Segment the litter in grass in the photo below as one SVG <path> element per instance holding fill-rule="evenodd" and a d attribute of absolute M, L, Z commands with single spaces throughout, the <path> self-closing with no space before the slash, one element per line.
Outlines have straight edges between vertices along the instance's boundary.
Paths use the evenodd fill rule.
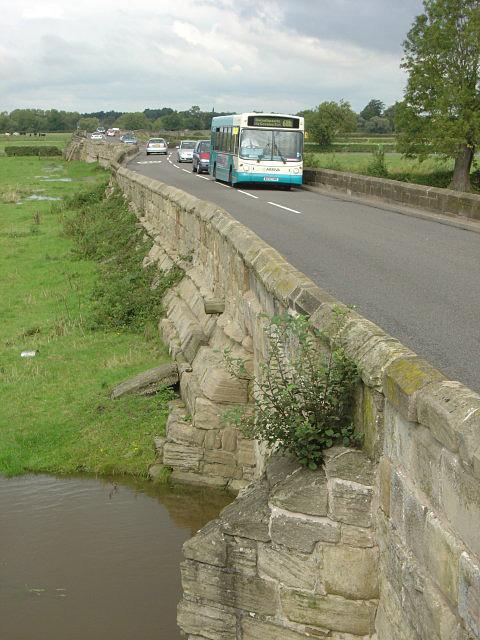
<path fill-rule="evenodd" d="M 38 350 L 29 350 L 25 351 L 22 351 L 20 355 L 24 358 L 30 358 L 34 357 L 38 354 Z"/>

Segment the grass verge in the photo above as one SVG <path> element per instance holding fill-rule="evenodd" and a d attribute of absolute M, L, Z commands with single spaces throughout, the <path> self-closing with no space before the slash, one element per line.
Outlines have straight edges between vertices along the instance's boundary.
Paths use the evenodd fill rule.
<path fill-rule="evenodd" d="M 125 474 L 144 476 L 154 457 L 152 438 L 165 430 L 167 392 L 152 398 L 129 396 L 113 401 L 109 399 L 109 389 L 121 380 L 167 360 L 167 353 L 156 332 L 144 331 L 158 311 L 161 292 L 150 288 L 148 278 L 141 275 L 141 259 L 148 248 L 138 235 L 134 218 L 118 195 L 107 201 L 102 196 L 108 175 L 94 165 L 35 158 L 2 158 L 0 162 L 0 296 L 3 321 L 0 326 L 1 355 L 0 364 L 0 473 L 8 475 L 30 472 Z M 120 296 L 126 301 L 134 297 L 123 288 L 129 281 L 132 290 L 143 293 L 136 306 L 139 312 L 126 311 Z M 53 206 L 48 200 L 26 200 L 33 192 L 48 198 L 61 198 L 66 204 Z M 125 257 L 133 236 L 137 248 L 131 261 Z M 88 257 L 82 247 L 82 239 L 90 233 Z M 21 358 L 21 351 L 38 351 L 34 358 Z M 90 210 L 90 223 L 103 222 L 94 234 L 87 219 Z M 74 221 L 81 218 L 85 224 L 81 233 Z M 146 299 L 149 305 L 146 313 L 142 306 Z M 44 181 L 44 176 L 50 176 L 55 182 Z M 65 177 L 73 182 L 57 181 Z"/>

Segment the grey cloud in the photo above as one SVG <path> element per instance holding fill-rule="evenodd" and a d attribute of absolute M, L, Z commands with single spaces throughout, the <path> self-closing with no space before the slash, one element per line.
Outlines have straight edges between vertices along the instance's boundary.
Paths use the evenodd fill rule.
<path fill-rule="evenodd" d="M 255 16 L 260 17 L 264 20 L 269 18 L 274 22 L 280 21 L 284 28 L 296 31 L 300 34 L 325 40 L 346 42 L 374 50 L 385 52 L 398 53 L 402 51 L 402 44 L 415 16 L 423 11 L 423 0 L 402 0 L 398 3 L 393 0 L 281 0 L 270 3 L 265 9 L 265 3 L 259 3 L 255 0 L 246 0 L 231 7 L 240 16 L 244 18 Z M 228 1 L 220 4 L 226 8 L 230 6 Z M 214 0 L 204 0 L 208 5 Z"/>

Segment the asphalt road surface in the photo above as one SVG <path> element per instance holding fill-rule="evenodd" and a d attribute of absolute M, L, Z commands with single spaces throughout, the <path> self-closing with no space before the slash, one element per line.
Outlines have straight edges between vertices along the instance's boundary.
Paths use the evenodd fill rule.
<path fill-rule="evenodd" d="M 232 188 L 222 182 L 216 182 L 207 174 L 198 175 L 192 172 L 192 164 L 179 164 L 175 151 L 167 156 L 146 156 L 143 152 L 128 164 L 130 169 L 177 187 L 202 199 L 216 203 L 274 247 L 292 264 L 325 290 L 344 303 L 355 306 L 359 313 L 374 322 L 437 367 L 450 379 L 458 380 L 480 392 L 480 234 L 408 215 L 402 215 L 391 207 L 353 202 L 344 197 L 327 196 L 302 189 L 287 191 L 264 185 Z"/>

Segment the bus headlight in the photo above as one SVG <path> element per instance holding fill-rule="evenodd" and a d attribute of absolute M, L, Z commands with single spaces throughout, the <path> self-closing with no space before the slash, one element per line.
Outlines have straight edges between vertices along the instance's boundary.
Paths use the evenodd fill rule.
<path fill-rule="evenodd" d="M 250 170 L 250 166 L 248 165 L 243 165 L 243 167 L 242 167 L 245 172 L 249 172 Z"/>
<path fill-rule="evenodd" d="M 296 168 L 293 169 L 293 171 L 295 174 L 299 174 L 300 170 L 297 166 Z"/>

